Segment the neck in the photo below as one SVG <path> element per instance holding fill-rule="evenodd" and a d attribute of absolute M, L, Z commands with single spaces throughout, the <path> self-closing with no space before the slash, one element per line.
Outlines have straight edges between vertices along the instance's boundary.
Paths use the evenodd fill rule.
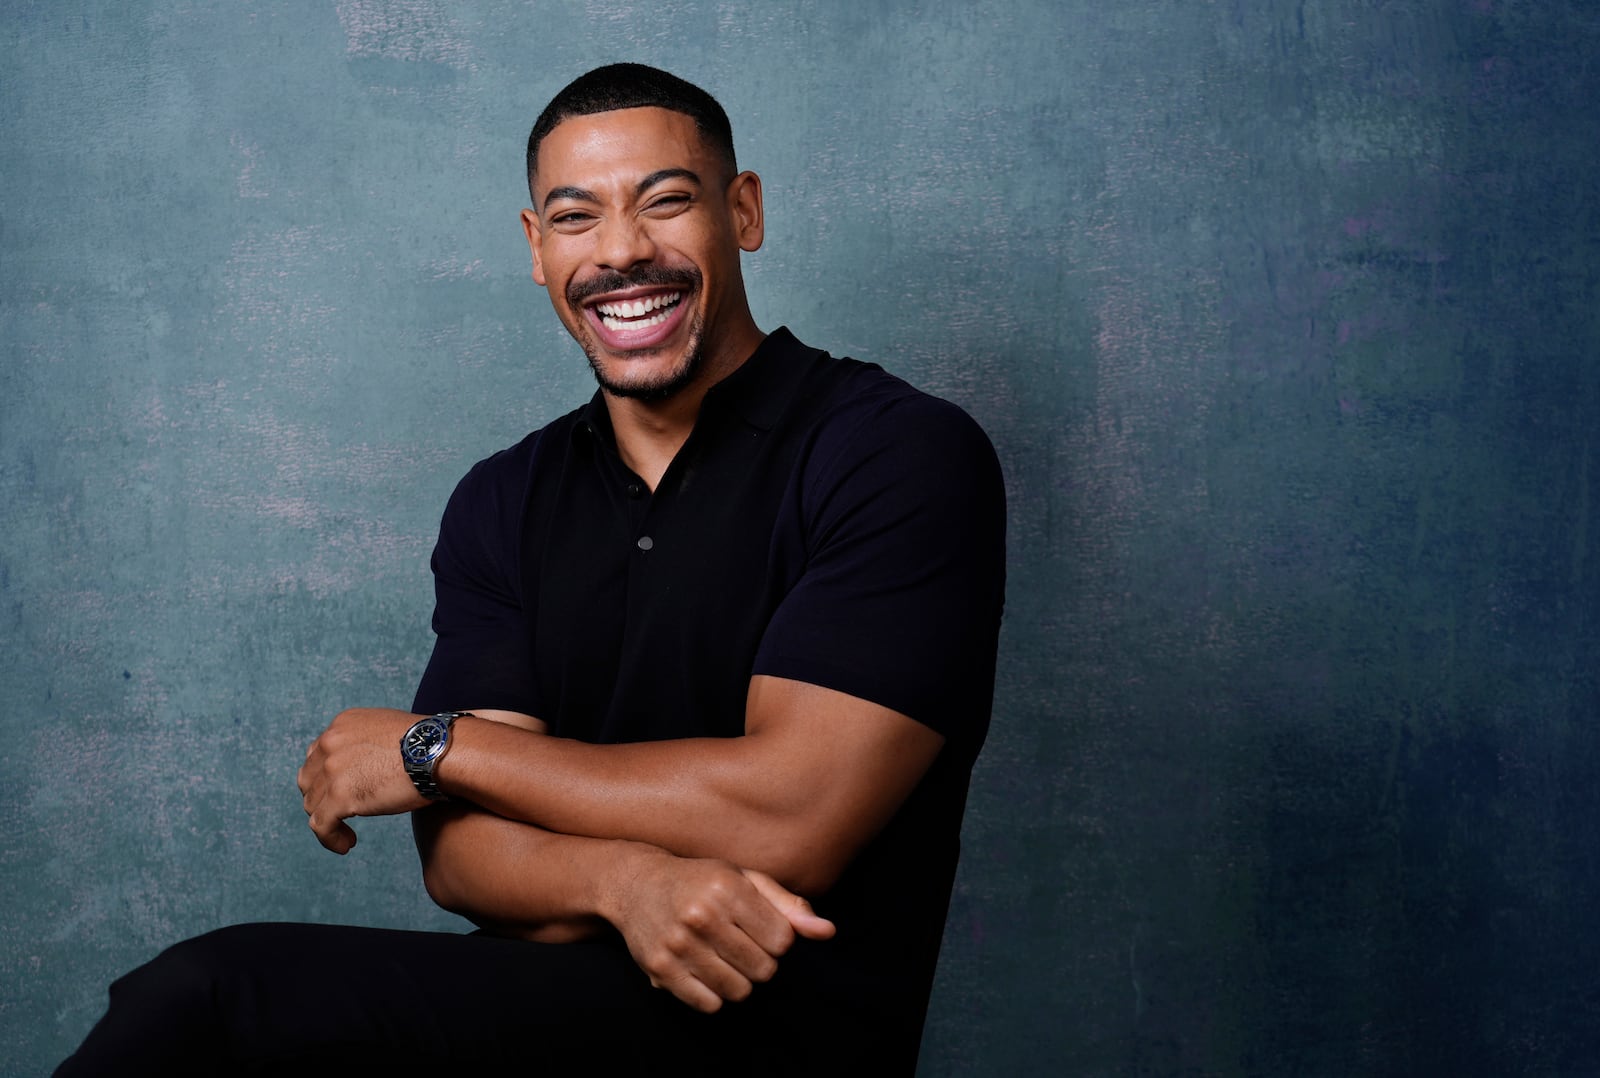
<path fill-rule="evenodd" d="M 622 461 L 654 491 L 669 465 L 688 438 L 698 418 L 703 400 L 709 389 L 736 371 L 750 358 L 765 336 L 747 312 L 741 321 L 717 346 L 705 345 L 708 350 L 699 374 L 691 383 L 664 400 L 650 401 L 617 397 L 607 393 L 604 397 Z"/>

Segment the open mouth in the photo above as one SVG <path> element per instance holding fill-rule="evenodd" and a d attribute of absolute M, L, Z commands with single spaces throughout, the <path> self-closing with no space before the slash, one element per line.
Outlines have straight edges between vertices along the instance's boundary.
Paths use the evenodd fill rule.
<path fill-rule="evenodd" d="M 682 299 L 684 293 L 672 291 L 639 299 L 600 303 L 593 306 L 605 328 L 614 332 L 647 328 L 665 323 Z"/>
<path fill-rule="evenodd" d="M 585 314 L 606 347 L 616 351 L 635 351 L 653 348 L 667 341 L 682 322 L 688 305 L 682 302 L 689 293 L 684 288 L 594 302 L 584 308 Z"/>

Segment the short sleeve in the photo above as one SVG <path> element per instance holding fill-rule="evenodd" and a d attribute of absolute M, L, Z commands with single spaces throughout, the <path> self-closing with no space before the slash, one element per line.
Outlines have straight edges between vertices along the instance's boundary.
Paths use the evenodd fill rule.
<path fill-rule="evenodd" d="M 996 649 L 1004 596 L 1005 491 L 996 455 L 983 430 L 955 405 L 917 393 L 877 404 L 847 426 L 822 434 L 802 482 L 807 552 L 803 574 L 778 607 L 761 641 L 753 671 L 821 685 L 901 712 L 976 752 L 987 729 L 993 692 Z"/>
<path fill-rule="evenodd" d="M 520 530 L 529 455 L 537 435 L 522 444 L 479 463 L 460 481 L 447 504 L 431 561 L 436 600 L 432 623 L 437 640 L 414 700 L 413 711 L 424 714 L 449 710 L 500 709 L 538 715 L 529 626 L 521 596 L 520 565 Z"/>

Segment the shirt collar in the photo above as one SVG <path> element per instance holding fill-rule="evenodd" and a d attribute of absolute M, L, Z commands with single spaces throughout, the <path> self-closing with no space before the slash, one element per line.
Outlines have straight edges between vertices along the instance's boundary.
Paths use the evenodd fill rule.
<path fill-rule="evenodd" d="M 702 403 L 701 417 L 735 413 L 756 429 L 769 430 L 777 423 L 807 368 L 806 358 L 822 354 L 798 341 L 787 327 L 779 327 L 765 338 L 748 360 L 732 373 L 709 389 Z M 579 420 L 573 427 L 574 434 L 593 433 L 614 447 L 615 437 L 603 392 L 598 389 L 581 410 Z"/>
<path fill-rule="evenodd" d="M 739 414 L 751 425 L 763 431 L 772 429 L 783 414 L 808 366 L 806 360 L 817 353 L 800 343 L 786 327 L 780 327 L 765 338 L 749 359 L 731 374 L 709 390 L 702 404 L 702 414 Z"/>

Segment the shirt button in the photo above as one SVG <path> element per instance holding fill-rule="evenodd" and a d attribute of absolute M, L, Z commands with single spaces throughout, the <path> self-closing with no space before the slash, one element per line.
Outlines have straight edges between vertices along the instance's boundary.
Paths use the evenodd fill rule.
<path fill-rule="evenodd" d="M 629 483 L 626 488 L 626 492 L 628 497 L 636 499 L 641 497 L 645 491 L 641 483 Z"/>
<path fill-rule="evenodd" d="M 642 536 L 637 541 L 637 547 L 642 551 L 650 551 L 653 547 L 653 539 L 648 536 Z"/>

